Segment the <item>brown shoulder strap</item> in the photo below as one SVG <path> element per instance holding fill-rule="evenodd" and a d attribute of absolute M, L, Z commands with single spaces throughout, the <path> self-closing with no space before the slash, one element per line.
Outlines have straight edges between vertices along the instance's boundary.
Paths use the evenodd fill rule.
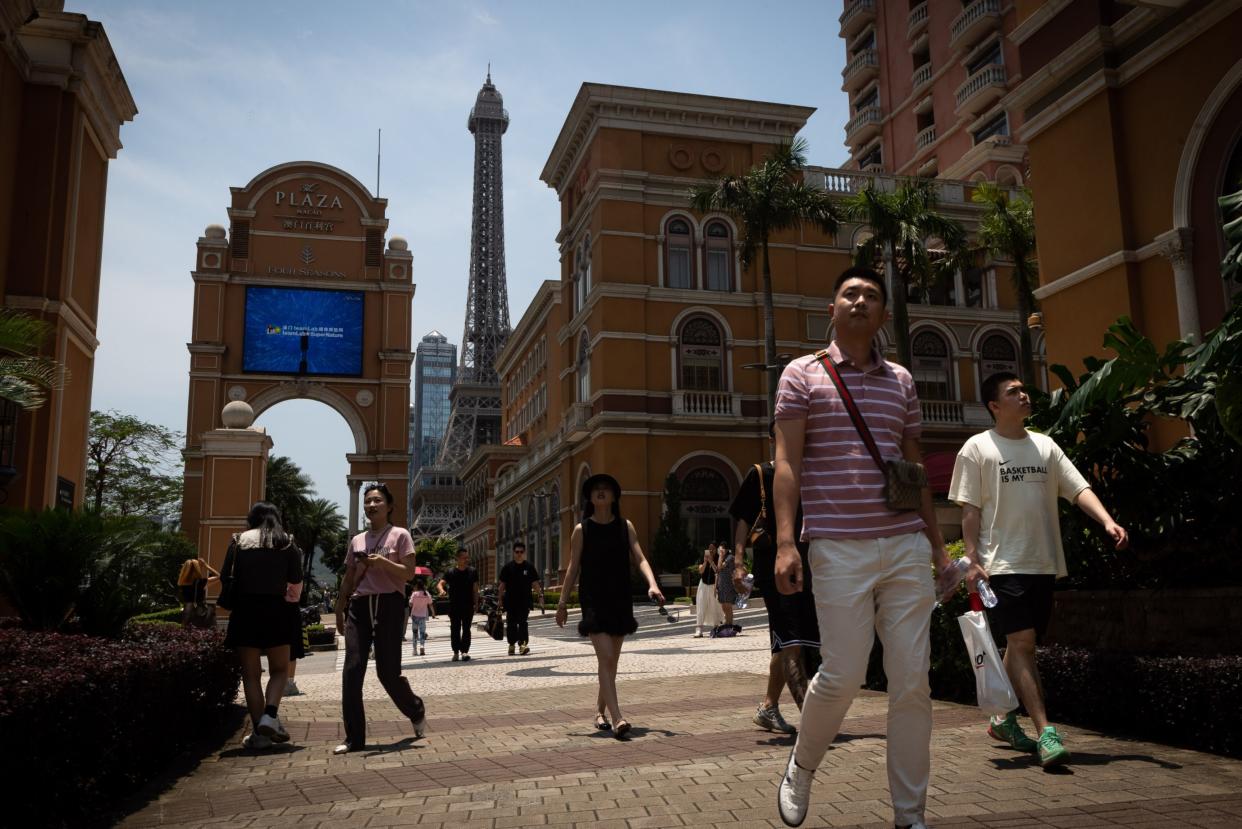
<path fill-rule="evenodd" d="M 758 476 L 758 483 L 760 495 L 760 510 L 757 518 L 766 518 L 766 492 L 764 483 L 762 466 L 759 464 L 753 464 Z"/>

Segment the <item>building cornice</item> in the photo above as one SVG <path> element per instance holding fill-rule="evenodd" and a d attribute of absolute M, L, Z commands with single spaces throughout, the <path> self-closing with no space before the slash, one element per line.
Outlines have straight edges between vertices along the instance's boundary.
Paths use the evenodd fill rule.
<path fill-rule="evenodd" d="M 121 124 L 133 120 L 137 112 L 136 104 L 102 25 L 82 14 L 61 12 L 36 7 L 34 15 L 16 29 L 16 43 L 8 51 L 18 57 L 16 64 L 28 84 L 53 86 L 72 93 L 76 96 L 102 147 L 110 158 L 115 158 L 122 146 L 119 135 Z"/>
<path fill-rule="evenodd" d="M 973 147 L 943 171 L 944 177 L 952 179 L 965 177 L 982 165 L 993 161 L 1001 163 L 1020 164 L 1026 159 L 1027 147 L 1023 144 L 1012 143 L 1007 140 L 994 140 L 990 138 Z"/>
<path fill-rule="evenodd" d="M 1123 249 L 1110 254 L 1034 290 L 1033 294 L 1036 299 L 1042 300 L 1122 265 L 1136 263 L 1162 254 L 1168 246 L 1170 236 L 1175 231 L 1168 231 L 1158 236 L 1151 242 L 1135 250 Z"/>
<path fill-rule="evenodd" d="M 512 367 L 511 363 L 528 348 L 530 339 L 538 332 L 551 309 L 561 301 L 561 283 L 559 279 L 543 281 L 515 327 L 512 330 L 504 346 L 495 358 L 495 367 L 498 374 L 503 375 Z"/>
<path fill-rule="evenodd" d="M 596 132 L 604 127 L 685 135 L 689 133 L 722 140 L 772 144 L 792 138 L 804 125 L 816 108 L 784 104 L 584 82 L 580 88 L 539 178 L 560 194 Z"/>

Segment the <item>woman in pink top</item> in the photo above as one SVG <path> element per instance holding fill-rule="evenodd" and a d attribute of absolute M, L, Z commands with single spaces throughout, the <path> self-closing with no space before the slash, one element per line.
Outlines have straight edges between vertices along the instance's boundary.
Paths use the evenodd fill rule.
<path fill-rule="evenodd" d="M 346 569 L 337 603 L 336 616 L 338 630 L 344 630 L 346 653 L 342 676 L 342 705 L 346 739 L 333 750 L 336 755 L 362 749 L 365 744 L 366 724 L 362 693 L 369 651 L 374 646 L 377 677 L 400 712 L 411 721 L 416 739 L 423 736 L 426 724 L 424 704 L 401 674 L 400 649 L 405 627 L 406 602 L 404 588 L 415 572 L 414 546 L 408 531 L 391 523 L 393 496 L 383 483 L 367 485 L 362 505 L 371 528 L 352 539 L 346 559 Z"/>
<path fill-rule="evenodd" d="M 428 616 L 435 618 L 434 601 L 426 589 L 424 580 L 420 577 L 415 583 L 415 588 L 410 597 L 409 602 L 411 618 L 412 642 L 412 648 L 416 655 L 425 655 L 426 627 Z"/>

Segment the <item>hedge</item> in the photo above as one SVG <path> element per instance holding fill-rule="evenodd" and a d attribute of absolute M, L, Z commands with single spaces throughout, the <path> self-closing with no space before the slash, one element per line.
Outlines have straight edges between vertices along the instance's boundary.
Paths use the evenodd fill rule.
<path fill-rule="evenodd" d="M 7 629 L 0 631 L 0 731 L 12 749 L 0 758 L 0 777 L 12 792 L 44 792 L 37 797 L 14 797 L 5 806 L 11 825 L 69 826 L 105 824 L 116 803 L 168 768 L 169 762 L 221 722 L 239 690 L 240 674 L 234 654 L 223 647 L 220 633 L 164 624 L 130 624 L 121 639 Z"/>
<path fill-rule="evenodd" d="M 183 612 L 183 608 L 179 607 L 175 607 L 164 610 L 139 615 L 130 618 L 129 622 L 174 622 L 180 624 Z"/>
<path fill-rule="evenodd" d="M 554 608 L 558 605 L 561 595 L 559 591 L 546 591 L 544 594 L 544 606 Z M 568 601 L 568 607 L 573 608 L 578 607 L 579 594 L 575 591 L 570 593 Z"/>

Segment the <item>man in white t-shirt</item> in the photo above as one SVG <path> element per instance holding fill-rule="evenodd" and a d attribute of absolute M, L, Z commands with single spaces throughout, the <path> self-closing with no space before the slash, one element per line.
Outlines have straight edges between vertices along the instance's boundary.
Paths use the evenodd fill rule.
<path fill-rule="evenodd" d="M 1057 731 L 1048 723 L 1034 651 L 1046 630 L 1052 611 L 1054 581 L 1067 575 L 1058 517 L 1058 498 L 1069 500 L 1102 525 L 1119 551 L 1129 544 L 1125 529 L 1117 525 L 1060 447 L 1046 435 L 1027 431 L 1024 424 L 1031 411 L 1030 400 L 1019 377 L 1006 371 L 986 378 L 982 390 L 983 399 L 995 421 L 995 428 L 970 438 L 956 456 L 949 498 L 961 505 L 965 556 L 972 563 L 967 582 L 973 585 L 977 577 L 987 577 L 999 603 L 987 612 L 993 630 L 1006 636 L 1005 670 L 1039 734 L 1037 742 L 1022 732 L 1014 713 L 990 721 L 989 735 L 1023 751 L 1037 751 L 1042 766 L 1049 767 L 1065 762 L 1069 756 Z"/>

